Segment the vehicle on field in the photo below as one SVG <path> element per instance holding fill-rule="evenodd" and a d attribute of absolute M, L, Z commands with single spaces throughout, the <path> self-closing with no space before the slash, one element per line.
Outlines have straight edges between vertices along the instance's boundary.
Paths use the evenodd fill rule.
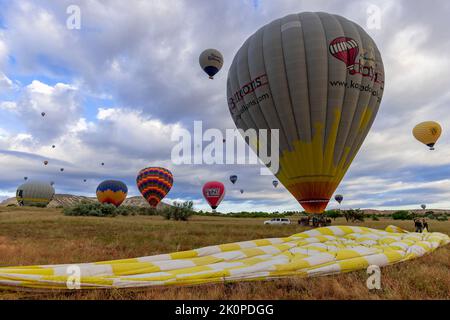
<path fill-rule="evenodd" d="M 284 225 L 291 224 L 291 223 L 290 219 L 286 218 L 272 218 L 274 219 L 264 221 L 264 224 L 267 225 Z"/>

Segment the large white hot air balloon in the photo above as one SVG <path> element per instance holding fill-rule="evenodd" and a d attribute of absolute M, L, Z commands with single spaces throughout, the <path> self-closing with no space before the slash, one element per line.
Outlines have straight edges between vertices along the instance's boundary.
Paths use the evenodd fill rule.
<path fill-rule="evenodd" d="M 16 198 L 20 206 L 47 206 L 50 202 L 55 194 L 55 190 L 52 185 L 47 182 L 26 182 L 18 187 L 16 194 Z"/>
<path fill-rule="evenodd" d="M 371 37 L 358 25 L 340 16 L 323 13 L 307 13 L 289 15 L 265 25 L 247 39 L 235 56 L 228 74 L 227 91 L 229 109 L 237 127 L 241 129 L 279 129 L 280 170 L 275 174 L 278 179 L 295 197 L 308 213 L 322 213 L 361 146 L 377 114 L 384 88 L 384 70 L 380 53 Z M 255 149 L 262 141 L 250 145 Z"/>

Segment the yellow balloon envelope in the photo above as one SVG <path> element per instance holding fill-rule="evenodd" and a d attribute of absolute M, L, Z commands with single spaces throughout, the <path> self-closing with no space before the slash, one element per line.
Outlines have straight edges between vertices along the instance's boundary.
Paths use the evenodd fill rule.
<path fill-rule="evenodd" d="M 428 121 L 417 124 L 414 128 L 413 133 L 414 137 L 419 141 L 430 147 L 430 150 L 434 150 L 434 146 L 437 141 L 441 135 L 442 131 L 440 124 L 434 121 Z"/>

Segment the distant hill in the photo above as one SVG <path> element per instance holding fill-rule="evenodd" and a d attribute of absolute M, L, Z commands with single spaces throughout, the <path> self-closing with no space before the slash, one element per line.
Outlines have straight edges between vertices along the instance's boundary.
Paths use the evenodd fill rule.
<path fill-rule="evenodd" d="M 430 211 L 432 211 L 437 214 L 450 214 L 450 210 L 446 209 L 434 209 L 432 208 L 428 209 L 428 208 L 424 210 L 420 209 L 414 210 L 404 210 L 407 211 L 420 215 Z M 363 209 L 364 214 L 369 215 L 388 215 L 402 210 L 383 210 L 367 209 Z"/>
<path fill-rule="evenodd" d="M 48 206 L 52 208 L 57 207 L 68 207 L 83 201 L 89 201 L 96 202 L 97 198 L 91 197 L 78 196 L 67 194 L 56 194 L 53 199 Z M 128 206 L 145 207 L 150 207 L 146 200 L 141 196 L 136 196 L 132 197 L 128 197 L 122 205 Z M 400 210 L 384 210 L 366 209 L 361 210 L 367 215 L 386 215 L 391 214 Z M 450 210 L 440 209 L 430 209 L 423 210 L 419 209 L 415 210 L 407 210 L 419 214 L 421 214 L 430 211 L 441 214 L 450 214 Z M 9 198 L 0 203 L 0 206 L 6 206 L 10 204 L 18 205 L 15 197 L 12 198 Z M 171 206 L 171 205 L 161 202 L 158 205 L 157 210 L 167 207 Z"/>
<path fill-rule="evenodd" d="M 48 207 L 52 208 L 59 207 L 68 207 L 74 205 L 83 201 L 95 202 L 98 200 L 92 197 L 78 196 L 66 194 L 56 194 L 51 202 L 49 203 Z M 140 196 L 135 196 L 133 197 L 129 197 L 124 201 L 122 205 L 128 206 L 145 207 L 150 207 L 146 200 Z M 9 198 L 1 202 L 0 206 L 5 206 L 13 204 L 16 205 L 18 204 L 16 199 L 14 196 L 13 198 Z M 170 206 L 171 205 L 161 202 L 157 205 L 157 210 Z"/>

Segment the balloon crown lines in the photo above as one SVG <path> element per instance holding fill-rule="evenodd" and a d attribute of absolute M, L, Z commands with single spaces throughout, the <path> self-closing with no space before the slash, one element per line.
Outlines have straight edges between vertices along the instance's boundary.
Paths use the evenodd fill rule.
<path fill-rule="evenodd" d="M 257 130 L 253 129 L 241 130 L 243 129 L 226 129 L 224 134 L 220 129 L 212 128 L 203 131 L 203 125 L 202 121 L 194 121 L 194 127 L 193 134 L 189 131 L 185 129 L 178 130 L 172 133 L 171 141 L 178 143 L 172 148 L 171 155 L 171 160 L 174 165 L 193 164 L 203 164 L 210 165 L 219 164 L 254 165 L 259 164 L 267 166 L 260 169 L 260 175 L 272 175 L 277 173 L 279 169 L 279 129 L 274 129 L 270 130 L 264 129 Z M 203 148 L 204 142 L 208 144 Z"/>

